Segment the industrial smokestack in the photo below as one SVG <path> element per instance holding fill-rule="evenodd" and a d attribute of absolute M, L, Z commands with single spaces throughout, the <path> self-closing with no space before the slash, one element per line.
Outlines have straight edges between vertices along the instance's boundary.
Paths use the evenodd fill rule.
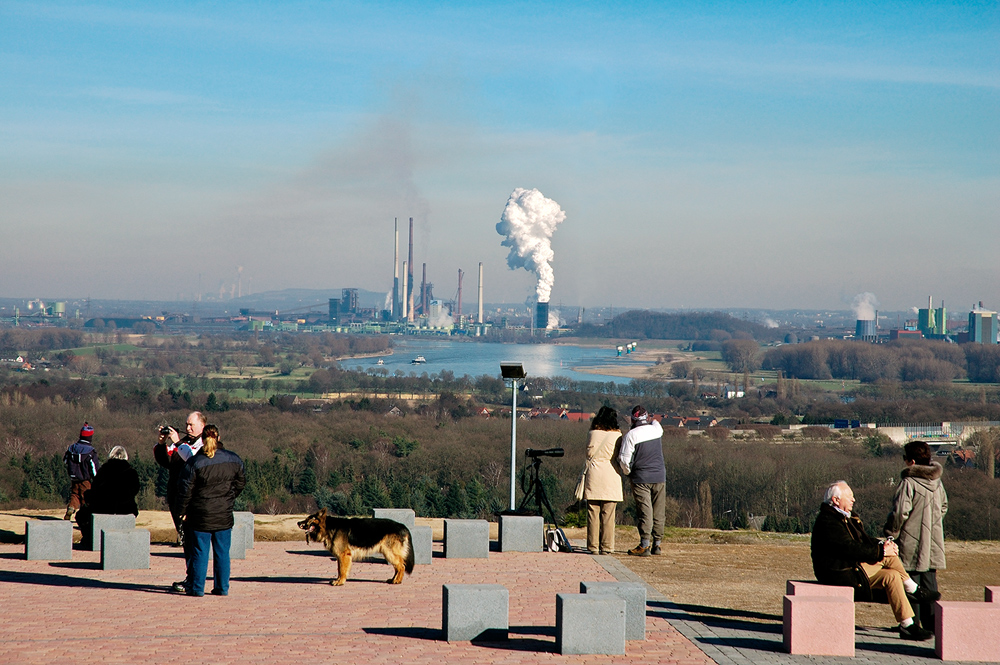
<path fill-rule="evenodd" d="M 478 300 L 478 314 L 477 323 L 482 324 L 483 322 L 483 263 L 480 261 L 479 266 Z"/>
<path fill-rule="evenodd" d="M 549 302 L 538 302 L 536 308 L 535 327 L 540 330 L 544 330 L 548 328 L 549 306 Z"/>
<path fill-rule="evenodd" d="M 402 298 L 401 317 L 407 320 L 412 320 L 412 317 L 409 313 L 407 298 Z M 403 278 L 402 291 L 404 295 L 407 291 L 408 286 L 407 269 L 407 262 L 403 261 Z"/>
<path fill-rule="evenodd" d="M 403 290 L 407 299 L 406 309 L 409 322 L 413 320 L 413 283 L 413 218 L 409 217 L 409 242 L 408 259 L 407 280 L 408 286 Z"/>
<path fill-rule="evenodd" d="M 458 285 L 457 308 L 457 312 L 456 317 L 460 322 L 462 314 L 462 296 L 463 272 L 460 268 L 458 271 Z"/>
<path fill-rule="evenodd" d="M 428 313 L 427 292 L 426 261 L 422 265 L 421 298 L 421 314 L 426 316 Z"/>
<path fill-rule="evenodd" d="M 393 261 L 394 267 L 394 274 L 392 300 L 390 314 L 393 317 L 398 316 L 399 312 L 399 268 L 398 245 L 398 218 L 394 218 L 394 257 Z"/>

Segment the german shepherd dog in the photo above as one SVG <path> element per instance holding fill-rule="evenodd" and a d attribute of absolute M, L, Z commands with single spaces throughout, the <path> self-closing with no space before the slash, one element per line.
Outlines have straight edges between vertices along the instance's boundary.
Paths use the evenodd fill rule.
<path fill-rule="evenodd" d="M 328 516 L 325 508 L 299 522 L 298 526 L 306 532 L 306 542 L 322 542 L 338 561 L 339 571 L 338 577 L 329 583 L 333 585 L 343 585 L 348 577 L 353 557 L 357 555 L 363 556 L 375 552 L 380 552 L 395 570 L 394 576 L 387 581 L 392 584 L 401 584 L 404 573 L 411 574 L 415 562 L 411 536 L 408 527 L 393 520 L 378 518 L 343 518 Z"/>

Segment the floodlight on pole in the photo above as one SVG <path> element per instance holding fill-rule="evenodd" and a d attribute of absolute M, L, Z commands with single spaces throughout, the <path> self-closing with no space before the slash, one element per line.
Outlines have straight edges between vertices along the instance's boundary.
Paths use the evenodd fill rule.
<path fill-rule="evenodd" d="M 511 466 L 510 477 L 510 512 L 515 511 L 516 504 L 515 493 L 516 465 L 516 424 L 517 416 L 516 409 L 518 380 L 527 377 L 521 363 L 502 362 L 500 365 L 501 375 L 503 379 L 510 379 L 512 383 L 511 441 L 511 455 L 510 462 Z"/>

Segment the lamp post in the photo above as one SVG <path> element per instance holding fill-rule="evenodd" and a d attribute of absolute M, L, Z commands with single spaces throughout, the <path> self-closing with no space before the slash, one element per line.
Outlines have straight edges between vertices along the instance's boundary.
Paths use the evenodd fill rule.
<path fill-rule="evenodd" d="M 517 418 L 516 409 L 518 380 L 527 377 L 521 363 L 502 362 L 500 365 L 501 374 L 502 378 L 511 380 L 512 384 L 512 403 L 511 426 L 511 449 L 510 494 L 510 511 L 512 512 L 516 509 L 515 489 L 516 467 L 516 422 Z"/>

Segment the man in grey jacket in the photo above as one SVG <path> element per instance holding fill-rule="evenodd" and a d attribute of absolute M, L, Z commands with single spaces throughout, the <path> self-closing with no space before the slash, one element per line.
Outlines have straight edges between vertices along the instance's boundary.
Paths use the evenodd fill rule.
<path fill-rule="evenodd" d="M 907 465 L 901 472 L 901 482 L 896 491 L 893 501 L 893 506 L 884 527 L 884 535 L 894 537 L 898 543 L 900 562 L 913 581 L 929 591 L 937 592 L 936 571 L 946 567 L 942 521 L 948 507 L 947 495 L 940 479 L 943 471 L 941 465 L 932 461 L 931 450 L 925 441 L 911 441 L 904 446 L 904 459 Z M 913 620 L 928 630 L 935 629 L 931 602 L 911 602 L 915 615 Z"/>
<path fill-rule="evenodd" d="M 645 409 L 637 404 L 631 411 L 631 428 L 623 439 L 618 461 L 622 473 L 629 478 L 637 510 L 640 544 L 627 552 L 632 556 L 647 556 L 660 554 L 665 518 L 665 466 L 662 448 L 662 427 L 658 421 L 651 421 Z"/>

